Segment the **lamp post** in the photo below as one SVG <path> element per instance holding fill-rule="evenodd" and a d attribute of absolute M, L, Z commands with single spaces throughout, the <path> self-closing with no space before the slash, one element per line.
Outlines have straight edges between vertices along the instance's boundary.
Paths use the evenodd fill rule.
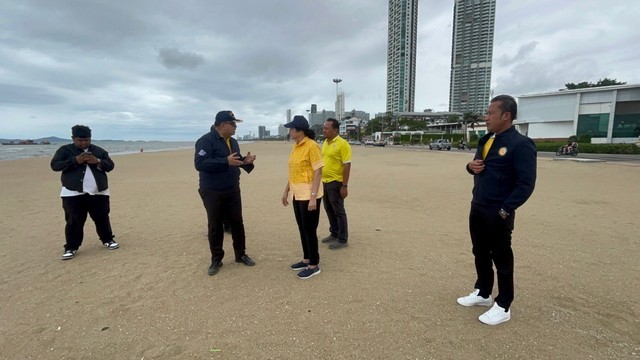
<path fill-rule="evenodd" d="M 335 78 L 334 77 L 333 81 L 336 85 L 336 116 L 338 121 L 340 121 L 341 120 L 339 110 L 338 92 L 339 92 L 338 88 L 338 84 L 343 81 L 341 80 L 343 79 Z"/>

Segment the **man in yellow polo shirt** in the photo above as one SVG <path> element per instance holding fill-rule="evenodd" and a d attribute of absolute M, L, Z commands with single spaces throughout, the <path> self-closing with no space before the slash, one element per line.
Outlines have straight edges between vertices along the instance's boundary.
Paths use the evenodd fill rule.
<path fill-rule="evenodd" d="M 330 118 L 323 124 L 323 134 L 325 138 L 322 148 L 322 152 L 324 164 L 322 172 L 322 179 L 325 197 L 324 205 L 330 224 L 330 235 L 322 239 L 322 243 L 329 243 L 329 248 L 333 250 L 343 248 L 348 246 L 348 226 L 347 217 L 344 205 L 344 200 L 348 195 L 348 187 L 351 165 L 351 148 L 348 142 L 339 136 L 339 123 L 336 119 Z"/>

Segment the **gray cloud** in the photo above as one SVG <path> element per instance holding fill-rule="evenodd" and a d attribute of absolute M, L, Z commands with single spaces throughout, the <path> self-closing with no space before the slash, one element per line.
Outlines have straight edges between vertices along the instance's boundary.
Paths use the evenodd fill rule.
<path fill-rule="evenodd" d="M 41 89 L 36 87 L 5 84 L 0 84 L 0 104 L 13 105 L 15 104 L 20 105 L 46 105 L 61 104 L 65 102 L 64 98 L 54 94 L 45 89 Z M 3 119 L 3 121 L 7 121 L 11 119 Z"/>
<path fill-rule="evenodd" d="M 521 46 L 520 47 L 515 55 L 511 56 L 509 54 L 505 54 L 498 58 L 494 63 L 498 66 L 509 66 L 520 62 L 525 61 L 531 57 L 538 43 L 537 41 L 532 41 Z"/>
<path fill-rule="evenodd" d="M 183 51 L 176 48 L 162 48 L 158 50 L 158 60 L 166 67 L 170 69 L 181 68 L 190 70 L 194 70 L 204 62 L 204 57 L 201 55 L 193 52 Z"/>

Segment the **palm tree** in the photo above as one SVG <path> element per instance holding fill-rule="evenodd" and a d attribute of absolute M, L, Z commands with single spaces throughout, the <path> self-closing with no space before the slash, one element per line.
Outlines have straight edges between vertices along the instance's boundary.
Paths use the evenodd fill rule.
<path fill-rule="evenodd" d="M 482 115 L 476 113 L 470 112 L 465 112 L 462 119 L 459 123 L 463 124 L 463 139 L 467 142 L 468 142 L 467 135 L 467 127 L 470 126 L 472 130 L 475 130 L 475 125 L 479 125 L 479 121 L 481 120 L 482 116 Z"/>

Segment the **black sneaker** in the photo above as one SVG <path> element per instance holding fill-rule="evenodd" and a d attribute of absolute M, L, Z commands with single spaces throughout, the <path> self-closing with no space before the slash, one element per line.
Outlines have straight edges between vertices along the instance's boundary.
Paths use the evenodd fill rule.
<path fill-rule="evenodd" d="M 238 263 L 242 263 L 247 266 L 255 266 L 256 262 L 247 255 L 245 254 L 235 260 Z"/>
<path fill-rule="evenodd" d="M 119 248 L 119 244 L 113 240 L 111 240 L 102 244 L 110 250 L 114 250 Z"/>
<path fill-rule="evenodd" d="M 291 270 L 296 271 L 298 271 L 306 269 L 308 267 L 308 263 L 303 263 L 305 262 L 301 261 L 300 262 L 293 264 L 290 266 Z"/>
<path fill-rule="evenodd" d="M 74 257 L 77 250 L 65 250 L 64 254 L 62 256 L 62 260 L 68 260 L 73 258 Z"/>
<path fill-rule="evenodd" d="M 223 263 L 220 261 L 215 261 L 214 260 L 208 269 L 208 275 L 211 276 L 212 276 L 218 273 L 219 269 L 223 266 Z"/>
<path fill-rule="evenodd" d="M 330 249 L 334 250 L 343 248 L 348 247 L 348 243 L 347 242 L 343 242 L 337 241 L 335 242 L 334 242 L 329 245 L 329 249 Z"/>
<path fill-rule="evenodd" d="M 321 240 L 321 243 L 329 243 L 333 242 L 338 241 L 337 237 L 333 236 L 334 235 L 329 235 Z"/>
<path fill-rule="evenodd" d="M 306 269 L 301 271 L 297 274 L 298 278 L 303 279 L 307 279 L 319 274 L 321 271 L 320 267 L 318 266 L 314 267 L 316 268 L 310 269 L 312 268 L 308 268 Z"/>

